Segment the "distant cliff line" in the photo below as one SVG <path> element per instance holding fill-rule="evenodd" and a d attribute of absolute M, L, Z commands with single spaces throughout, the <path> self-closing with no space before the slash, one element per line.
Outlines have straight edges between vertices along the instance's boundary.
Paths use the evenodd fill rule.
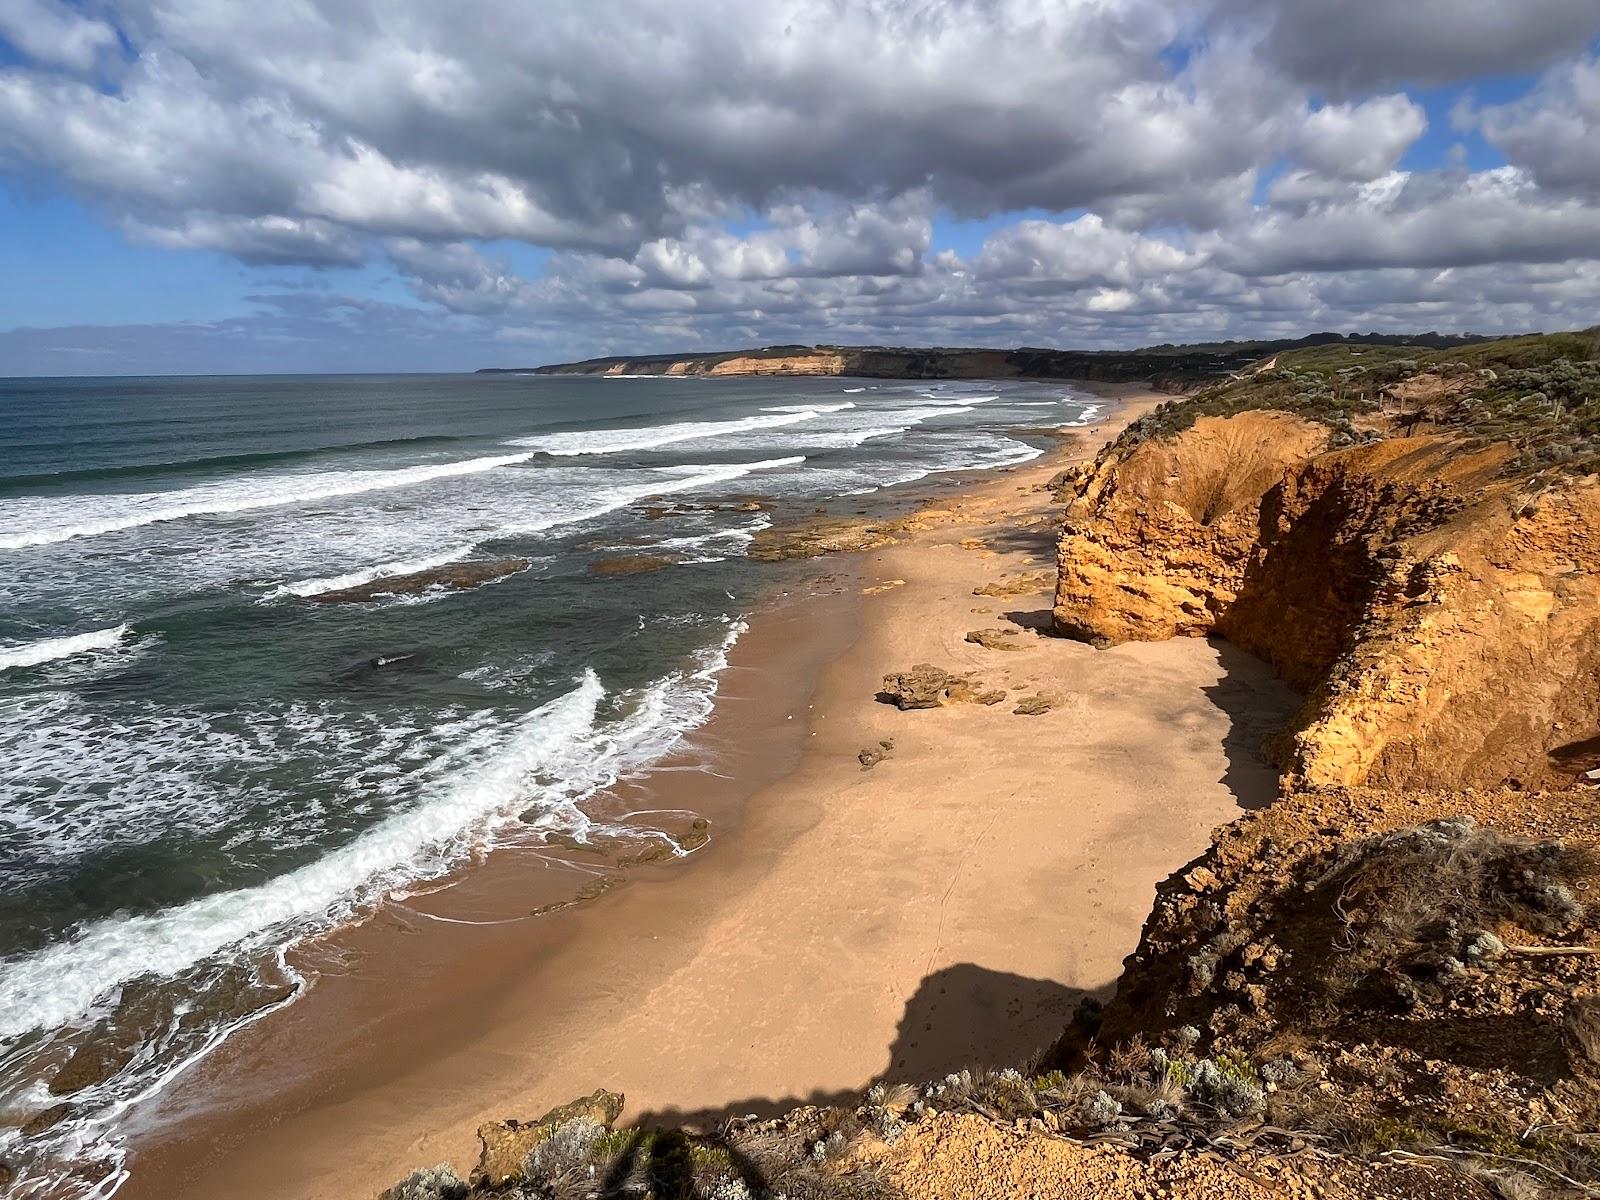
<path fill-rule="evenodd" d="M 479 373 L 559 374 L 606 376 L 715 377 L 738 376 L 847 376 L 890 379 L 1074 379 L 1104 382 L 1151 380 L 1175 390 L 1227 376 L 1269 355 L 1301 347 L 1332 344 L 1414 345 L 1420 348 L 1441 348 L 1479 340 L 1467 335 L 1348 335 L 1324 333 L 1290 341 L 1225 342 L 1183 346 L 1166 345 L 1130 351 L 1095 351 L 1048 349 L 922 348 L 785 345 L 723 352 L 601 357 L 577 362 L 520 368 L 483 368 Z"/>

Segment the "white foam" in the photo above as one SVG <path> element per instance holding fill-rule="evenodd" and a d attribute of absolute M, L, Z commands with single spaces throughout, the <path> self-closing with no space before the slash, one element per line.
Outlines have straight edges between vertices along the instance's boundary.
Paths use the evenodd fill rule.
<path fill-rule="evenodd" d="M 595 455 L 652 449 L 672 444 L 789 425 L 817 417 L 818 409 L 808 407 L 799 411 L 786 411 L 725 421 L 689 422 L 622 430 L 584 430 L 512 439 L 506 444 L 525 447 L 555 456 Z"/>
<path fill-rule="evenodd" d="M 466 558 L 476 548 L 468 543 L 429 557 L 384 563 L 344 574 L 279 585 L 262 598 L 262 602 L 291 597 L 308 597 L 365 585 L 380 579 L 409 575 L 442 567 Z"/>
<path fill-rule="evenodd" d="M 692 550 L 700 549 L 726 542 L 738 543 L 748 547 L 758 532 L 770 527 L 772 523 L 768 516 L 761 514 L 746 525 L 713 531 L 701 534 L 670 537 L 644 544 L 605 546 L 596 549 L 601 553 L 629 553 Z M 722 561 L 720 557 L 693 561 Z"/>
<path fill-rule="evenodd" d="M 0 647 L 0 671 L 14 668 L 29 667 L 87 652 L 115 648 L 130 629 L 126 623 L 115 627 L 83 634 L 43 640 L 18 646 Z"/>
<path fill-rule="evenodd" d="M 532 452 L 385 470 L 335 472 L 243 478 L 167 492 L 21 499 L 8 502 L 5 512 L 17 527 L 0 530 L 0 549 L 21 549 L 110 533 L 189 517 L 227 514 L 354 495 L 484 472 L 527 462 Z"/>
<path fill-rule="evenodd" d="M 777 469 L 802 464 L 807 460 L 803 455 L 739 464 L 710 464 L 687 467 L 658 468 L 650 473 L 658 477 L 649 483 L 619 487 L 595 496 L 586 508 L 541 517 L 512 524 L 500 531 L 501 536 L 525 535 L 607 514 L 637 502 L 659 496 L 732 481 L 754 472 Z"/>
<path fill-rule="evenodd" d="M 781 405 L 765 407 L 761 411 L 776 413 L 800 413 L 823 414 L 839 412 L 855 408 L 854 402 L 823 403 L 819 402 L 811 404 Z"/>
<path fill-rule="evenodd" d="M 844 394 L 858 394 L 863 392 L 868 389 L 860 387 L 855 388 L 849 388 L 843 389 Z"/>
<path fill-rule="evenodd" d="M 439 876 L 534 801 L 545 811 L 538 824 L 560 823 L 584 797 L 655 760 L 709 714 L 718 675 L 744 625 L 735 622 L 720 646 L 705 655 L 697 670 L 660 680 L 643 691 L 627 715 L 609 724 L 596 721 L 606 691 L 592 671 L 586 672 L 575 689 L 529 714 L 510 728 L 471 727 L 433 765 L 431 784 L 411 807 L 384 819 L 338 850 L 263 884 L 205 897 L 152 914 L 114 916 L 93 922 L 74 938 L 4 963 L 0 975 L 0 1040 L 66 1025 L 90 1012 L 98 1002 L 140 975 L 175 976 L 230 948 L 256 950 L 357 915 L 361 905 L 409 883 Z"/>
<path fill-rule="evenodd" d="M 1096 419 L 1104 406 L 1097 404 L 1091 404 L 1086 406 L 1080 416 L 1071 421 L 1064 423 L 1063 428 L 1081 427 L 1089 424 Z"/>

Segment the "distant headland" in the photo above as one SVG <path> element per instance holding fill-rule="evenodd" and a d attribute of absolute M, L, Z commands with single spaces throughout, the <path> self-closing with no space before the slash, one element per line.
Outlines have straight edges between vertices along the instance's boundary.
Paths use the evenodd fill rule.
<path fill-rule="evenodd" d="M 1328 332 L 1291 340 L 1214 342 L 1185 345 L 1164 344 L 1136 350 L 1072 350 L 1037 348 L 922 348 L 820 345 L 779 345 L 746 350 L 607 357 L 532 367 L 482 368 L 479 373 L 694 377 L 745 376 L 840 376 L 931 379 L 1057 378 L 1107 382 L 1142 380 L 1181 387 L 1239 371 L 1266 356 L 1296 349 L 1331 344 L 1415 345 L 1420 349 L 1439 349 L 1484 340 L 1473 335 L 1411 334 L 1342 334 Z"/>

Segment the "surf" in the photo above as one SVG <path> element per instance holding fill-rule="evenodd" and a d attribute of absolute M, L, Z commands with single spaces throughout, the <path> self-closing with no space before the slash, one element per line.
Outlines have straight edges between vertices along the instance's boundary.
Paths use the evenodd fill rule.
<path fill-rule="evenodd" d="M 798 411 L 784 411 L 724 421 L 686 422 L 619 430 L 585 430 L 512 439 L 506 444 L 527 448 L 554 456 L 598 455 L 654 449 L 674 444 L 791 425 L 815 418 L 820 410 L 807 405 Z"/>
<path fill-rule="evenodd" d="M 89 652 L 116 648 L 129 631 L 127 623 L 88 633 L 55 638 L 0 648 L 0 671 L 35 666 Z"/>

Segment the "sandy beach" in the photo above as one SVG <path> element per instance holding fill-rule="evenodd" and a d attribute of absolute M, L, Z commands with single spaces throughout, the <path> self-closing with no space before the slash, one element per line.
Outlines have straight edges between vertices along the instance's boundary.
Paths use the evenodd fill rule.
<path fill-rule="evenodd" d="M 1296 702 L 1264 665 L 1222 644 L 1192 639 L 1098 650 L 1047 635 L 1057 519 L 1045 482 L 1159 399 L 1131 388 L 1101 388 L 1114 401 L 1094 428 L 1034 461 L 948 490 L 903 542 L 861 555 L 821 560 L 811 586 L 773 599 L 735 649 L 711 722 L 677 755 L 623 797 L 637 809 L 689 809 L 712 819 L 713 840 L 686 861 L 642 867 L 592 902 L 536 920 L 526 915 L 543 894 L 570 895 L 578 864 L 493 856 L 452 889 L 397 904 L 315 952 L 337 963 L 299 1003 L 250 1027 L 183 1078 L 136 1141 L 124 1198 L 253 1197 L 340 1200 L 372 1196 L 413 1167 L 447 1160 L 465 1172 L 476 1158 L 475 1127 L 488 1120 L 527 1117 L 601 1086 L 628 1094 L 627 1121 L 704 1121 L 853 1093 L 880 1078 L 923 1080 L 966 1066 L 1016 1064 L 1055 1040 L 1082 995 L 1106 993 L 1135 944 L 1157 882 L 1203 850 L 1210 829 L 1273 797 L 1277 779 L 1257 753 L 1261 738 Z M 975 676 L 1007 701 L 904 712 L 877 699 L 884 675 L 922 663 Z M 966 641 L 973 630 L 1004 630 L 1005 650 Z M 885 742 L 893 751 L 868 769 L 858 756 Z M 1040 716 L 1013 711 L 1034 695 L 1051 702 Z"/>

